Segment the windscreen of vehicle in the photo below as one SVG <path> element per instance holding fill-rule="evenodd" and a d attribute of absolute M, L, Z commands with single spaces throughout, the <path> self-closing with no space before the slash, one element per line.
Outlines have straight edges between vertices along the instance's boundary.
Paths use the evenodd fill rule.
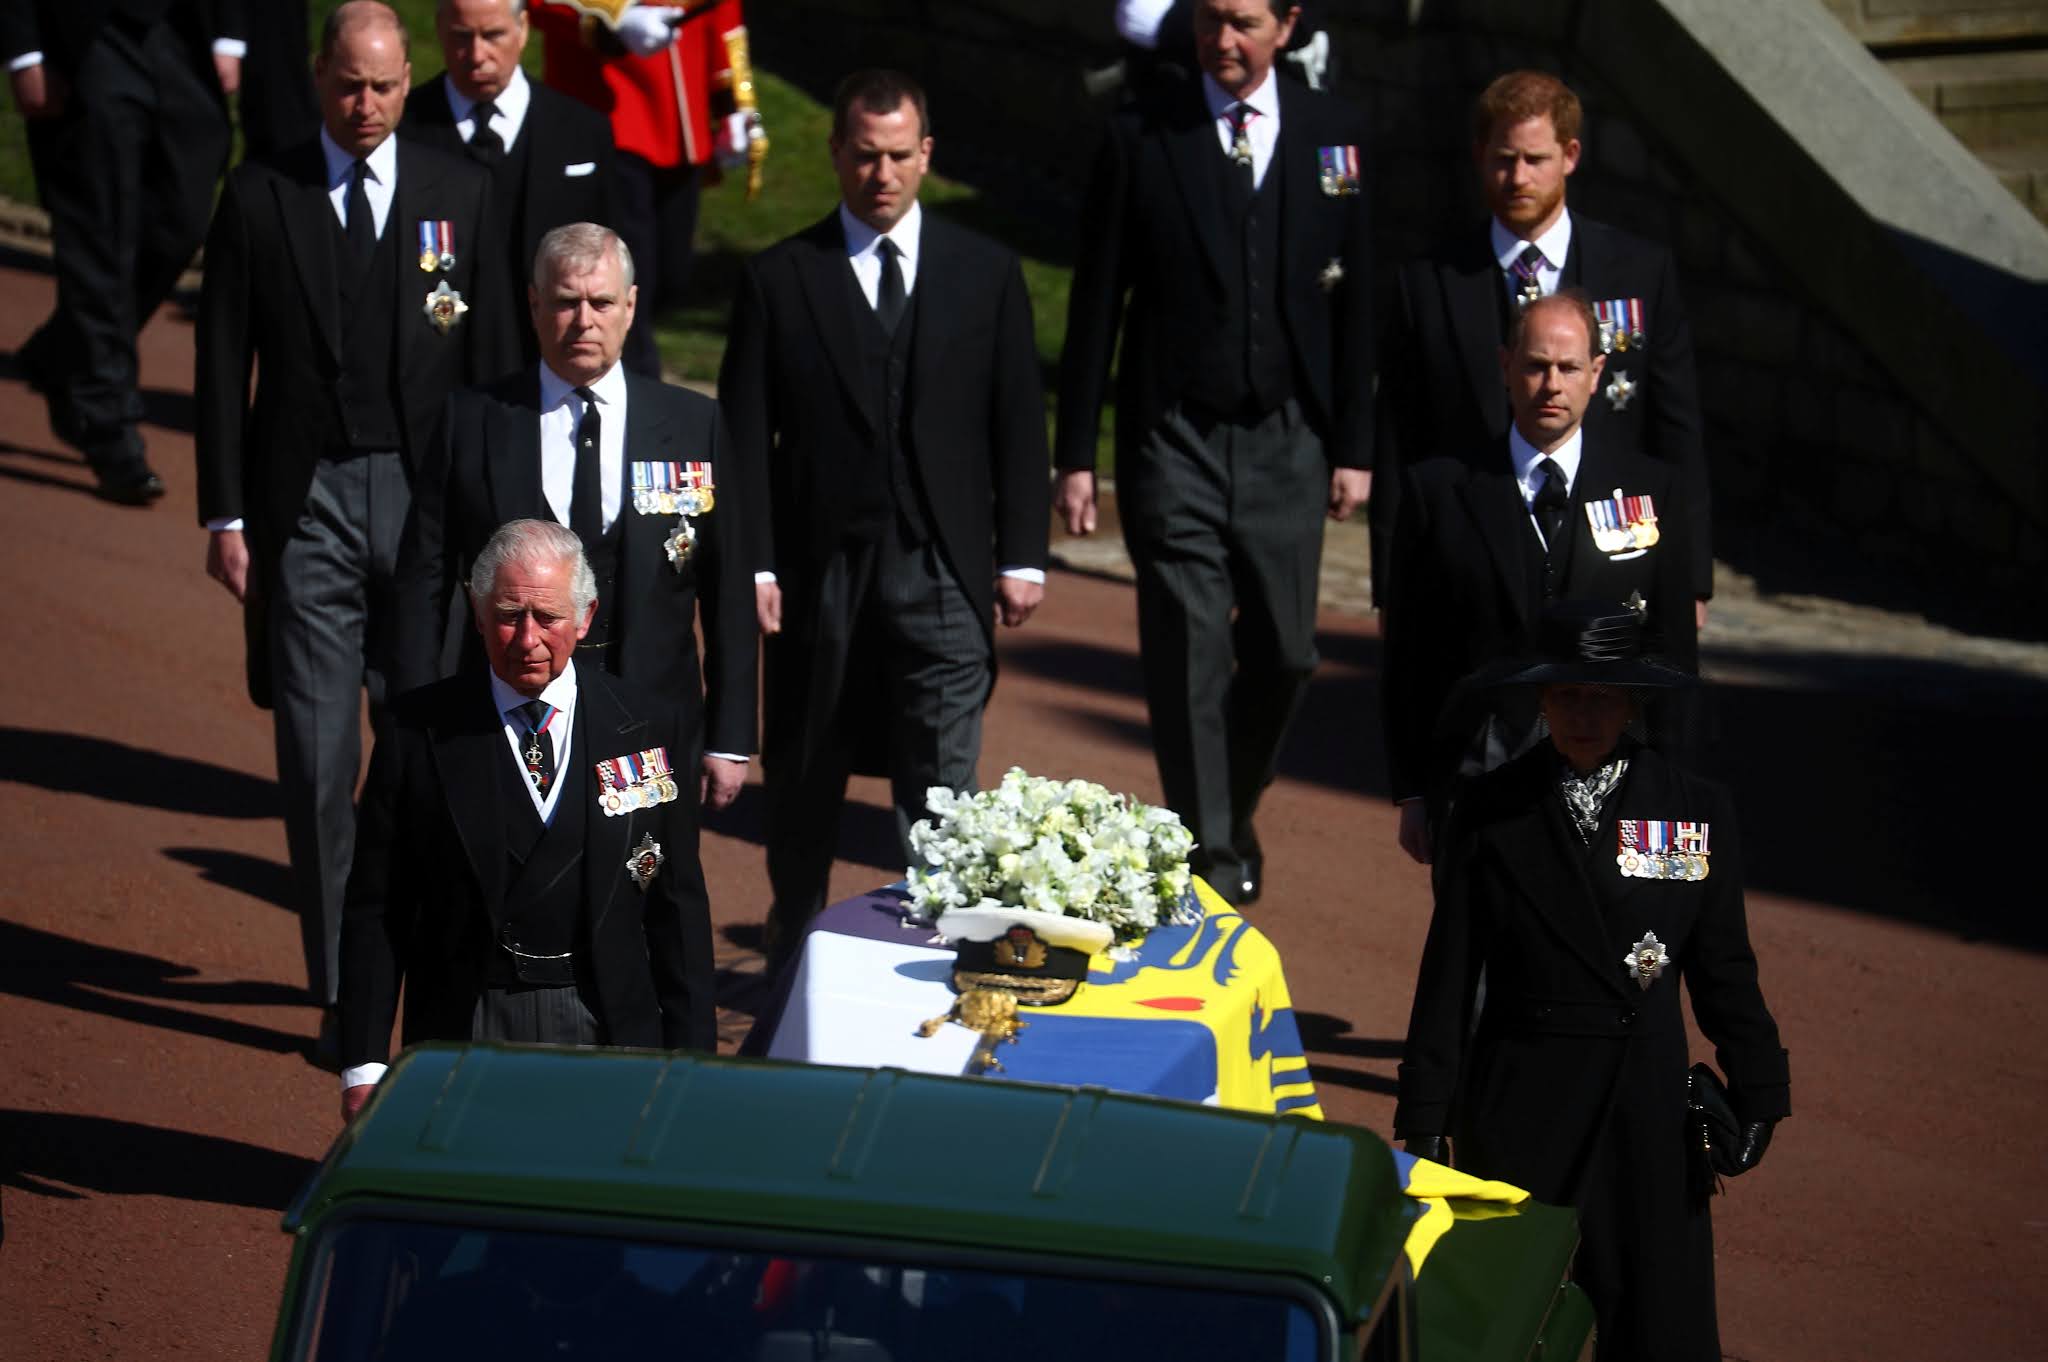
<path fill-rule="evenodd" d="M 1137 1362 L 1145 1359 L 1308 1362 L 1322 1355 L 1316 1317 L 1303 1303 L 1272 1295 L 1046 1273 L 727 1250 L 520 1229 L 454 1227 L 359 1219 L 334 1228 L 313 1258 L 297 1355 L 320 1362 L 441 1362 L 466 1356 L 505 1362 L 587 1359 L 701 1359 L 723 1362 Z"/>

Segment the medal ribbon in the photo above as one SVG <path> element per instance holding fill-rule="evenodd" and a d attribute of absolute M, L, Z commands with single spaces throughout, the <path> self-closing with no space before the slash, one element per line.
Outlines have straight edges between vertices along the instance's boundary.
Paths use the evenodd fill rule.
<path fill-rule="evenodd" d="M 453 230 L 452 220 L 440 220 L 436 223 L 439 245 L 439 254 L 443 261 L 452 262 L 454 253 Z"/>

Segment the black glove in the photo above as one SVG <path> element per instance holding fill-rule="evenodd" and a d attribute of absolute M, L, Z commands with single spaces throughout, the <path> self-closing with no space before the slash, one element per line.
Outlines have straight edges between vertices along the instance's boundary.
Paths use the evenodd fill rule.
<path fill-rule="evenodd" d="M 1403 1150 L 1416 1157 L 1451 1167 L 1451 1153 L 1448 1140 L 1443 1135 L 1417 1135 L 1404 1138 Z"/>
<path fill-rule="evenodd" d="M 1734 1168 L 1728 1171 L 1731 1176 L 1749 1171 L 1758 1165 L 1769 1145 L 1775 1121 L 1761 1120 L 1746 1122 L 1742 1127 Z"/>

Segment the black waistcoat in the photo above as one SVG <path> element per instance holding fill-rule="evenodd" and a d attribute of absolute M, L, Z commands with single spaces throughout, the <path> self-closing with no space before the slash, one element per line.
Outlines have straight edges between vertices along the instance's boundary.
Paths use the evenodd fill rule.
<path fill-rule="evenodd" d="M 397 333 L 394 316 L 400 257 L 399 239 L 409 225 L 398 220 L 395 203 L 366 270 L 359 277 L 349 268 L 350 254 L 339 219 L 330 218 L 335 232 L 338 296 L 342 319 L 342 366 L 336 387 L 339 410 L 338 442 L 345 450 L 388 451 L 403 448 L 403 421 L 396 372 Z M 417 270 L 408 246 L 405 267 L 423 281 L 418 291 L 422 304 L 433 283 L 432 277 Z"/>
<path fill-rule="evenodd" d="M 894 521 L 907 542 L 921 545 L 932 538 L 931 521 L 910 446 L 911 436 L 906 422 L 913 341 L 923 290 L 913 290 L 893 335 L 886 333 L 849 267 L 846 276 L 855 313 L 864 391 L 874 395 L 870 409 L 881 418 L 873 445 L 859 456 L 864 464 L 856 478 L 846 520 L 848 538 L 869 543 Z"/>
<path fill-rule="evenodd" d="M 592 766 L 581 742 L 571 742 L 568 760 L 557 774 L 562 788 L 551 821 L 543 824 L 524 785 L 523 775 L 508 749 L 494 765 L 499 769 L 498 799 L 505 826 L 506 868 L 503 935 L 526 951 L 552 955 L 580 947 L 583 928 L 583 864 L 586 827 L 594 803 Z"/>
<path fill-rule="evenodd" d="M 1186 395 L 1190 403 L 1212 412 L 1244 419 L 1263 415 L 1281 406 L 1294 392 L 1291 342 L 1279 315 L 1282 181 L 1286 161 L 1277 146 L 1262 183 L 1251 191 L 1246 173 L 1227 155 L 1215 159 L 1225 287 L 1223 321 L 1206 346 Z"/>

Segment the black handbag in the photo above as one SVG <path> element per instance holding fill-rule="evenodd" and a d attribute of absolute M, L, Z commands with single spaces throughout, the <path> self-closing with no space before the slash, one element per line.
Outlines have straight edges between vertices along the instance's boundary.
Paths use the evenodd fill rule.
<path fill-rule="evenodd" d="M 1686 1137 L 1688 1144 L 1688 1180 L 1696 1205 L 1720 1190 L 1720 1178 L 1745 1172 L 1740 1163 L 1741 1129 L 1724 1083 L 1709 1065 L 1700 1062 L 1692 1066 L 1687 1077 Z"/>

